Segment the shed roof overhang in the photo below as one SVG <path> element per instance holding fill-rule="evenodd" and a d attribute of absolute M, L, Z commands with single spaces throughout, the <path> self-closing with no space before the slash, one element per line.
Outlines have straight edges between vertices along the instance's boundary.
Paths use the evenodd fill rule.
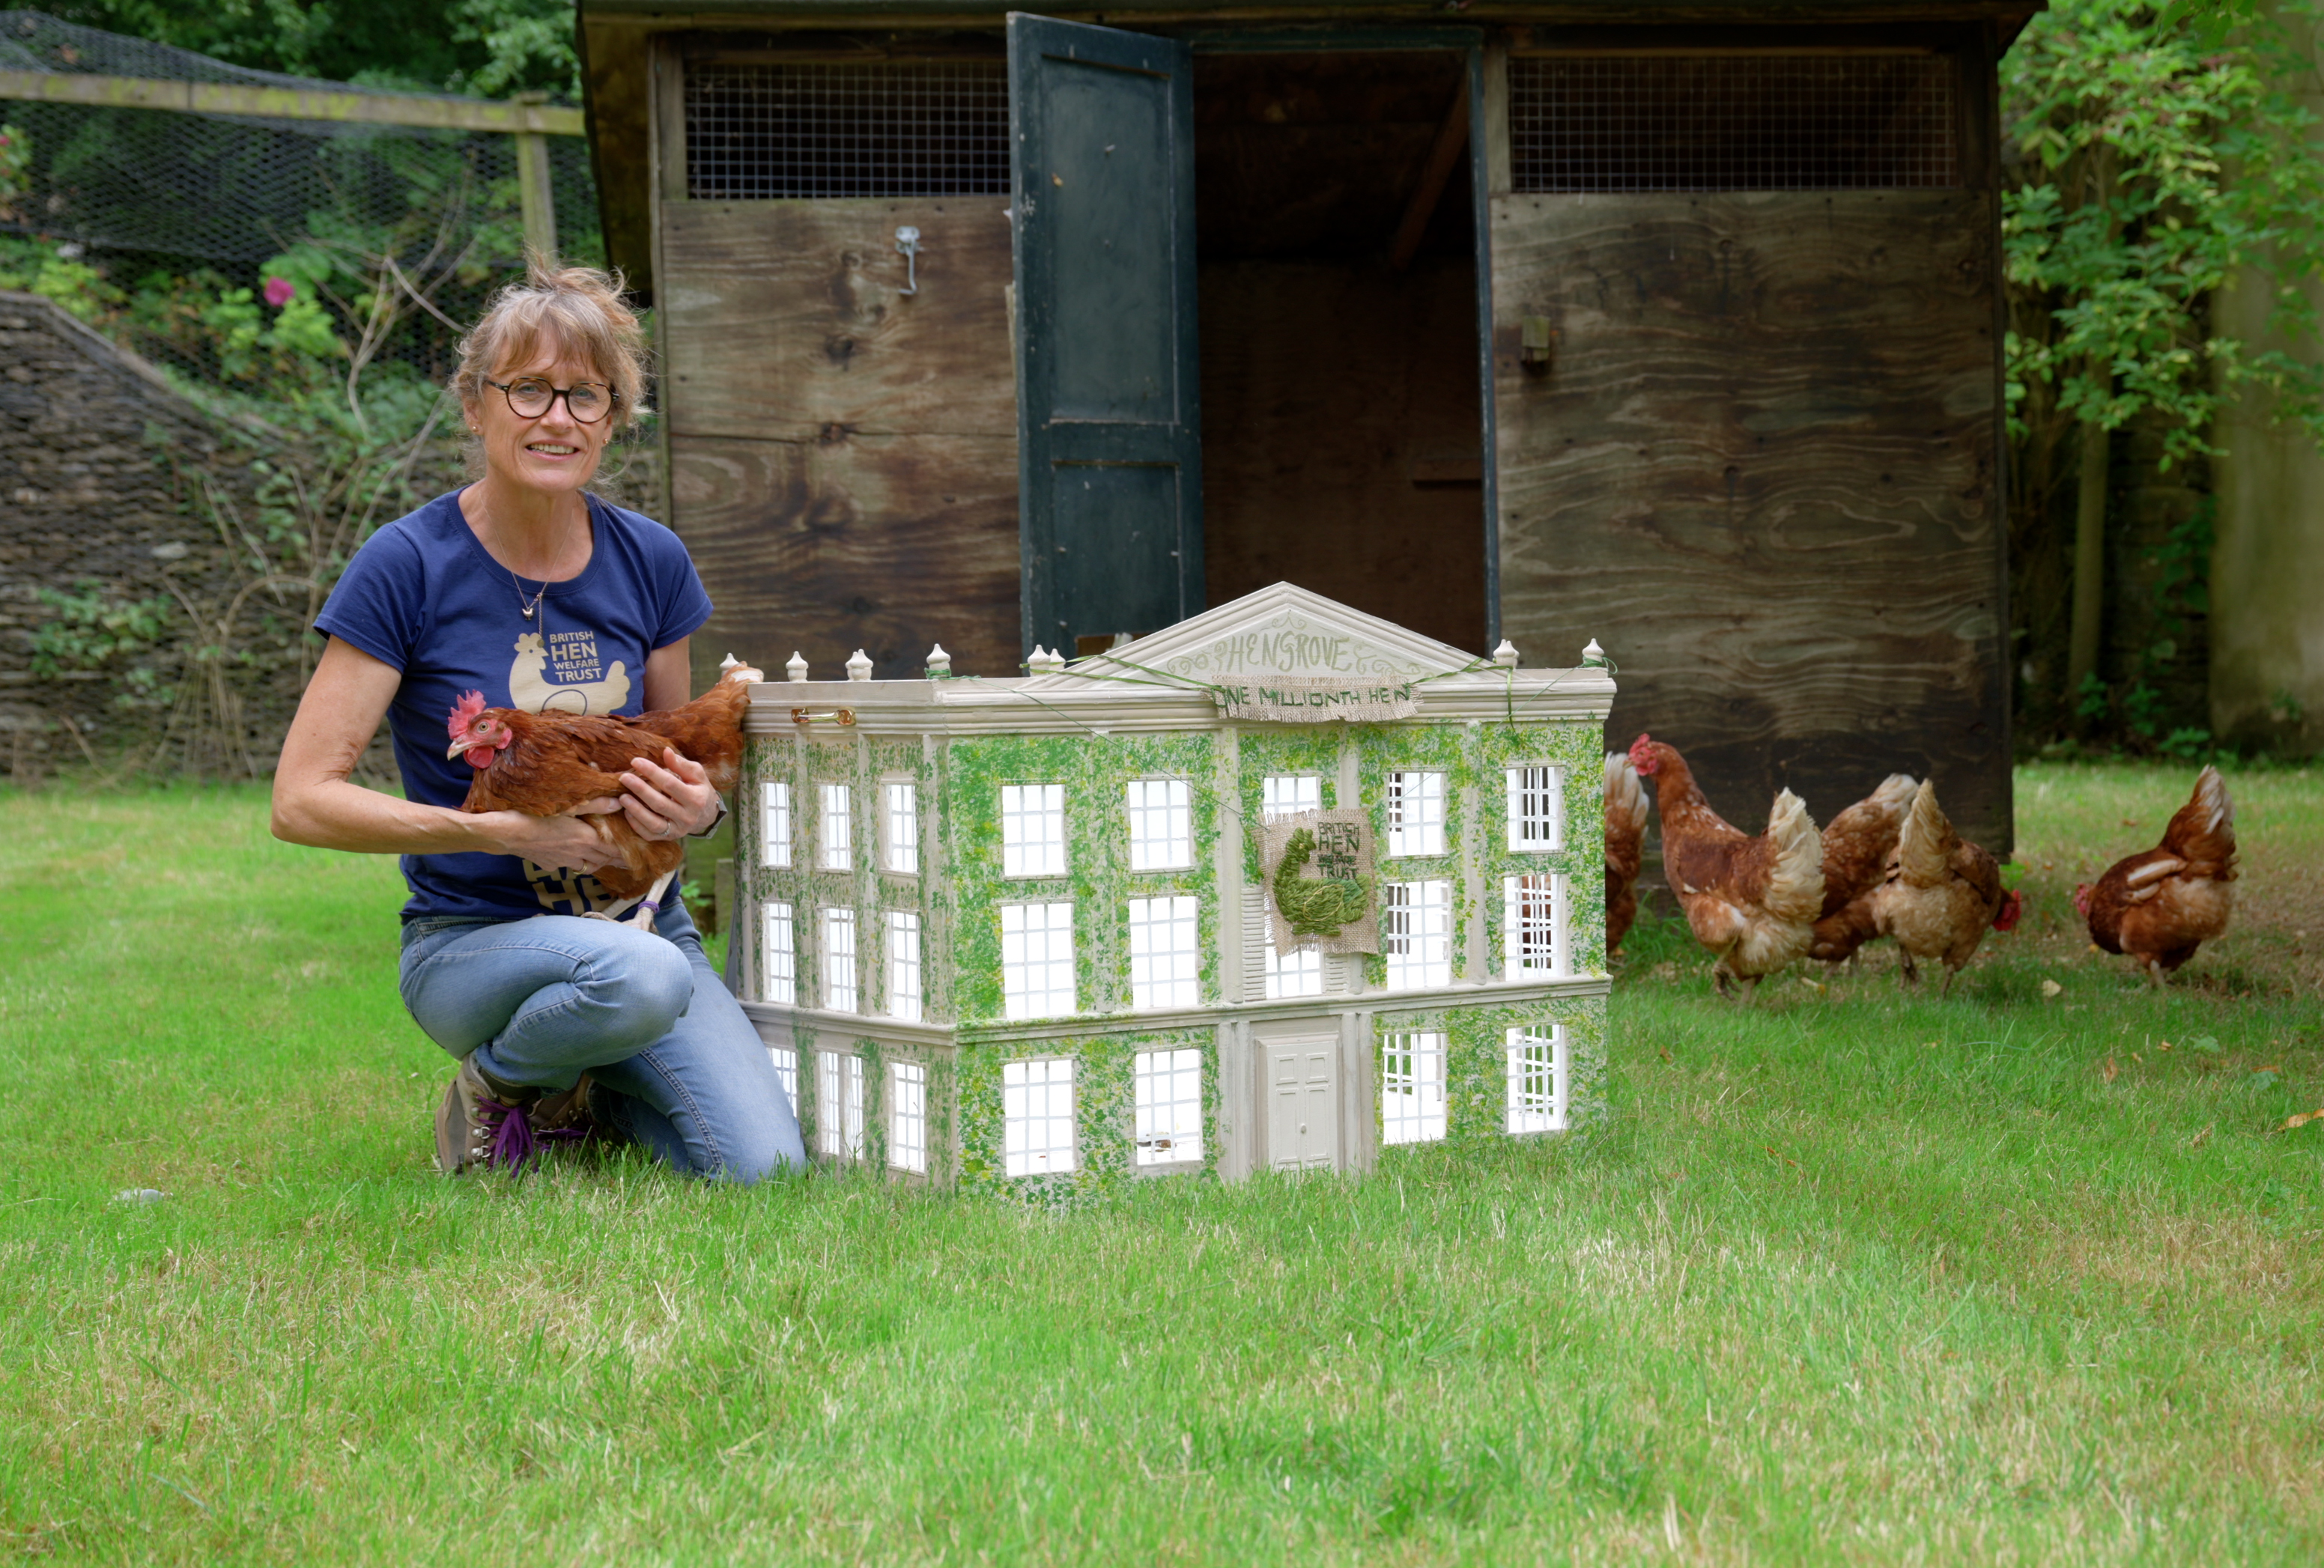
<path fill-rule="evenodd" d="M 650 298 L 652 280 L 648 71 L 653 34 L 680 32 L 813 30 L 857 33 L 997 28 L 1023 0 L 577 0 L 577 25 L 592 154 L 609 258 Z M 2047 0 L 1111 0 L 1104 5 L 1042 11 L 1058 18 L 1176 32 L 1229 27 L 1466 26 L 1533 27 L 1904 27 L 1939 23 L 1990 23 L 1997 49 L 2006 44 Z"/>

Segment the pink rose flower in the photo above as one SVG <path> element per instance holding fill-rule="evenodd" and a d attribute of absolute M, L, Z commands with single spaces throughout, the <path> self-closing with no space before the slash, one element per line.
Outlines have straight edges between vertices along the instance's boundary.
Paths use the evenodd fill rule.
<path fill-rule="evenodd" d="M 266 279 L 263 287 L 263 298 L 269 305 L 279 309 L 296 297 L 298 291 L 296 285 L 287 279 L 274 275 Z"/>

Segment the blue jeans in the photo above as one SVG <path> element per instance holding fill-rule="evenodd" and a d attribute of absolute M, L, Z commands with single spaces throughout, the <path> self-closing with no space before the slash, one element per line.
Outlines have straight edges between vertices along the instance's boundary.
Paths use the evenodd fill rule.
<path fill-rule="evenodd" d="M 796 1115 L 759 1035 L 708 962 L 687 910 L 675 899 L 659 916 L 656 935 L 601 920 L 551 915 L 506 921 L 422 918 L 405 927 L 400 969 L 401 996 L 420 1028 L 456 1059 L 471 1056 L 492 1080 L 552 1092 L 568 1089 L 585 1071 L 597 1086 L 590 1105 L 596 1115 L 680 1172 L 751 1183 L 785 1167 L 805 1168 L 806 1158 Z"/>

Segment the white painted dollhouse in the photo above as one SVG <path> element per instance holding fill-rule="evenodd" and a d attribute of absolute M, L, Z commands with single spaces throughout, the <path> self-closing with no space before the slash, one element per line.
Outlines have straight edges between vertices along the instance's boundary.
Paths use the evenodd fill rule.
<path fill-rule="evenodd" d="M 1602 727 L 1616 689 L 1602 664 L 1526 671 L 1508 647 L 1484 659 L 1285 584 L 1071 664 L 1038 649 L 1025 678 L 955 675 L 939 648 L 925 680 L 874 681 L 860 654 L 841 680 L 811 681 L 803 659 L 752 692 L 737 868 L 736 984 L 797 1104 L 813 1153 L 912 1179 L 1061 1198 L 1150 1176 L 1372 1167 L 1383 1146 L 1559 1133 L 1591 1113 L 1606 1027 L 1601 829 Z"/>

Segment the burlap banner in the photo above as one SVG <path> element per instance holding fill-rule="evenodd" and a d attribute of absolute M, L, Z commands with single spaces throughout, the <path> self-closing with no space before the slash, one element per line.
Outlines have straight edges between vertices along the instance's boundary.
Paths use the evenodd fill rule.
<path fill-rule="evenodd" d="M 1378 905 L 1371 826 L 1366 814 L 1351 809 L 1303 812 L 1270 822 L 1262 830 L 1262 854 L 1272 936 L 1278 955 L 1302 946 L 1333 954 L 1378 952 Z"/>
<path fill-rule="evenodd" d="M 1266 678 L 1245 682 L 1216 684 L 1212 688 L 1214 699 L 1230 718 L 1286 723 L 1382 722 L 1416 716 L 1418 708 L 1416 686 L 1410 680 L 1324 678 Z"/>

